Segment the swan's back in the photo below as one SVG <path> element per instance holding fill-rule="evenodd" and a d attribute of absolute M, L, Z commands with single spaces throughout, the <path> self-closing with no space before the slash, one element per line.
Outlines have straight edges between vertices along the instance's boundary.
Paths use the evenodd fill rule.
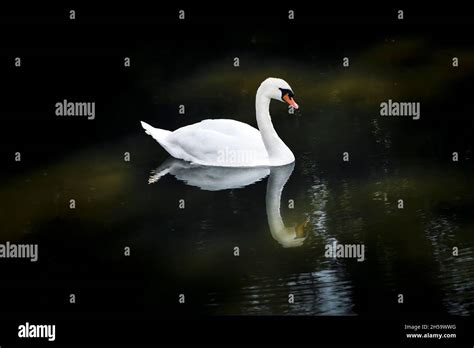
<path fill-rule="evenodd" d="M 214 131 L 225 135 L 232 136 L 250 136 L 257 137 L 261 138 L 260 132 L 255 128 L 245 123 L 231 119 L 207 119 L 200 122 L 187 126 L 183 127 L 173 132 L 180 135 L 183 130 L 185 132 L 190 129 L 197 130 L 205 130 Z"/>
<path fill-rule="evenodd" d="M 171 133 L 166 139 L 167 145 L 165 148 L 171 148 L 170 154 L 174 157 L 183 159 L 197 164 L 217 166 L 228 166 L 241 167 L 262 165 L 268 165 L 268 156 L 259 131 L 255 128 L 245 123 L 229 119 L 208 119 L 201 122 L 183 127 Z"/>

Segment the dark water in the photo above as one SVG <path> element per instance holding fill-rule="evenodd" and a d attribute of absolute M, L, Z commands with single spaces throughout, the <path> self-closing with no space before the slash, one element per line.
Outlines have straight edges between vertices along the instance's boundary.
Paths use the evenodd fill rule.
<path fill-rule="evenodd" d="M 68 95 L 83 96 L 104 94 L 96 121 L 58 121 L 48 116 L 49 104 L 38 104 L 42 122 L 33 111 L 18 114 L 25 128 L 12 115 L 2 132 L 12 136 L 3 142 L 2 155 L 8 156 L 19 147 L 25 154 L 24 164 L 9 164 L 1 175 L 0 196 L 1 241 L 39 242 L 40 262 L 4 261 L 0 305 L 4 312 L 41 311 L 69 312 L 68 294 L 77 294 L 76 312 L 146 312 L 158 317 L 204 315 L 381 315 L 394 317 L 404 313 L 435 313 L 465 315 L 474 313 L 474 202 L 472 154 L 472 81 L 474 54 L 468 44 L 437 42 L 429 36 L 382 34 L 362 42 L 346 39 L 347 52 L 317 34 L 314 45 L 303 46 L 296 57 L 280 45 L 282 38 L 250 32 L 235 34 L 236 43 L 212 55 L 197 49 L 195 55 L 184 54 L 175 42 L 166 53 L 159 50 L 164 43 L 158 40 L 138 45 L 134 57 L 140 64 L 133 71 L 106 82 L 115 66 L 104 68 L 102 79 L 87 71 L 94 63 L 103 66 L 105 58 L 81 58 L 84 67 L 70 74 L 81 83 L 59 85 L 41 93 L 52 93 L 51 102 Z M 181 163 L 170 161 L 164 150 L 140 129 L 139 120 L 170 130 L 208 118 L 232 118 L 255 125 L 254 96 L 258 84 L 268 76 L 284 77 L 292 86 L 302 110 L 290 116 L 282 103 L 272 102 L 271 113 L 276 130 L 297 157 L 294 166 L 254 170 L 189 169 Z M 421 102 L 421 119 L 379 117 L 379 103 L 388 99 Z M 363 244 L 366 249 L 365 260 L 325 258 L 325 245 L 332 243 Z M 212 38 L 197 34 L 181 45 L 194 48 Z M 462 67 L 454 71 L 450 63 L 452 51 L 462 56 Z M 233 68 L 234 47 L 239 47 L 243 64 L 240 69 Z M 351 55 L 351 69 L 340 66 L 341 54 Z M 297 243 L 292 237 L 306 220 L 308 224 Z M 25 91 L 19 82 L 9 92 L 18 96 Z M 175 168 L 159 179 L 152 177 L 163 168 Z M 186 104 L 186 116 L 177 114 L 177 104 Z M 80 61 L 69 56 L 61 69 Z M 66 82 L 59 67 L 54 80 Z M 186 295 L 186 305 L 178 304 L 179 293 Z M 404 294 L 404 305 L 397 304 L 397 294 Z M 76 209 L 69 209 L 69 199 L 76 199 Z M 46 80 L 46 72 L 29 72 Z M 459 161 L 452 162 L 452 152 L 459 152 Z M 288 294 L 294 294 L 295 304 L 288 304 Z M 25 93 L 41 89 L 29 84 Z M 131 256 L 124 256 L 124 247 L 131 247 Z M 238 188 L 236 183 L 243 178 L 247 186 Z M 130 152 L 131 162 L 124 161 L 124 152 Z M 343 162 L 343 153 L 348 151 L 350 160 Z M 43 135 L 37 132 L 39 124 L 45 128 Z M 403 210 L 398 207 L 398 199 L 403 199 Z M 453 247 L 459 248 L 458 256 L 453 256 Z"/>

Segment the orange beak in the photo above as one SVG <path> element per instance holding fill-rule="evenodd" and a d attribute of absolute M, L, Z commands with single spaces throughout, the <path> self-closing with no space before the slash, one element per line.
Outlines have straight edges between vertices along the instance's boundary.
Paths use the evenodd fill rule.
<path fill-rule="evenodd" d="M 295 109 L 298 109 L 299 107 L 297 103 L 295 102 L 293 98 L 292 98 L 287 94 L 286 93 L 283 97 L 283 100 L 287 103 L 292 107 Z"/>

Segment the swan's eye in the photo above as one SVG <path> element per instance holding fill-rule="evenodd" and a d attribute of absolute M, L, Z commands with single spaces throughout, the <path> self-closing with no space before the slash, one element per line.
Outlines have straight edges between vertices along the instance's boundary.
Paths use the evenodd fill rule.
<path fill-rule="evenodd" d="M 281 99 L 281 100 L 285 102 L 289 105 L 295 109 L 298 109 L 299 107 L 298 105 L 293 98 L 294 98 L 294 93 L 289 89 L 282 89 L 280 88 L 282 94 Z"/>
<path fill-rule="evenodd" d="M 294 96 L 294 93 L 290 90 L 289 89 L 285 89 L 279 88 L 282 94 L 282 98 L 281 96 L 282 100 L 284 96 L 287 95 L 291 98 L 295 97 Z"/>

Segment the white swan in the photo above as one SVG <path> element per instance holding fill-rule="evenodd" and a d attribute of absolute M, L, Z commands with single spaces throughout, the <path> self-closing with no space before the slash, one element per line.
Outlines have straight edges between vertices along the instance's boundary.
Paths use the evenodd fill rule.
<path fill-rule="evenodd" d="M 141 123 L 147 134 L 151 135 L 171 156 L 199 165 L 226 167 L 280 166 L 294 162 L 295 158 L 292 152 L 280 138 L 274 129 L 269 111 L 270 100 L 274 99 L 288 103 L 294 110 L 299 108 L 293 98 L 294 94 L 288 83 L 281 79 L 273 78 L 267 78 L 259 87 L 256 94 L 256 117 L 259 130 L 245 123 L 230 119 L 209 119 L 171 131 L 155 128 L 144 122 Z"/>

